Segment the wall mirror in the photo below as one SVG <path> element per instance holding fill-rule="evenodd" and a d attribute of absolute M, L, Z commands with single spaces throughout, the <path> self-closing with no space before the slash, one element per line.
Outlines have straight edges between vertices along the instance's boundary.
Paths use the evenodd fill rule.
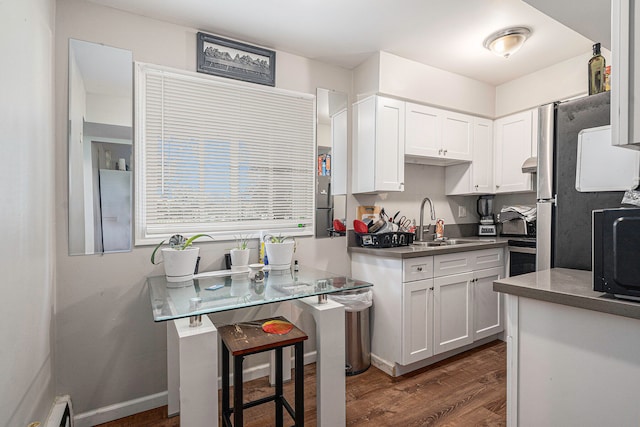
<path fill-rule="evenodd" d="M 347 116 L 347 94 L 326 89 L 317 88 L 317 125 L 316 129 L 317 141 L 316 206 L 316 216 L 315 238 L 321 238 L 342 235 L 335 232 L 333 225 L 334 219 L 338 219 L 344 223 L 346 216 L 347 164 L 347 143 L 348 139 Z"/>
<path fill-rule="evenodd" d="M 77 40 L 69 39 L 69 95 L 68 128 L 69 184 L 69 255 L 78 255 L 130 251 L 132 247 L 132 136 L 132 117 L 133 59 L 130 51 Z"/>

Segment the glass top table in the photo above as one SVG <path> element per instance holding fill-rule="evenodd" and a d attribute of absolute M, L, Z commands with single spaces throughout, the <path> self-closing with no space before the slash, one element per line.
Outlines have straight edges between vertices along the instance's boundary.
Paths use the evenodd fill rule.
<path fill-rule="evenodd" d="M 236 272 L 228 271 L 202 273 L 194 276 L 194 279 L 182 282 L 167 282 L 165 276 L 156 276 L 147 278 L 153 313 L 154 321 L 159 322 L 242 308 L 315 296 L 325 296 L 332 293 L 366 288 L 374 286 L 370 283 L 353 279 L 345 276 L 337 275 L 305 266 L 300 266 L 298 271 L 288 270 L 269 271 L 265 268 L 265 282 L 254 282 L 249 279 L 248 270 Z"/>

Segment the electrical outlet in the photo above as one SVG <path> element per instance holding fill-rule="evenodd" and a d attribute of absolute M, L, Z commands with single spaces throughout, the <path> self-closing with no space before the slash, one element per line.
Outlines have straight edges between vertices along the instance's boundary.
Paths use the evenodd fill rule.
<path fill-rule="evenodd" d="M 463 218 L 467 216 L 467 211 L 465 206 L 459 206 L 458 209 L 458 216 L 459 218 Z"/>

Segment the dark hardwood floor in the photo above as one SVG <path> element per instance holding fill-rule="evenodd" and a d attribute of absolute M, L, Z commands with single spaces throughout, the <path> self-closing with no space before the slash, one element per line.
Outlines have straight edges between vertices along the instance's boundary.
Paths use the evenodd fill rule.
<path fill-rule="evenodd" d="M 404 427 L 437 426 L 506 426 L 506 343 L 495 341 L 483 346 L 406 375 L 394 378 L 373 367 L 362 374 L 346 378 L 347 426 L 400 426 Z M 168 418 L 166 406 L 100 425 L 101 427 L 179 427 L 179 417 Z M 306 365 L 305 370 L 305 426 L 316 426 L 315 385 L 315 365 Z M 273 426 L 273 404 L 264 404 L 245 411 L 245 427 Z M 273 393 L 266 377 L 245 383 L 245 399 L 253 399 Z M 285 385 L 285 396 L 293 404 L 293 383 Z M 285 419 L 285 424 L 292 423 L 291 419 Z"/>

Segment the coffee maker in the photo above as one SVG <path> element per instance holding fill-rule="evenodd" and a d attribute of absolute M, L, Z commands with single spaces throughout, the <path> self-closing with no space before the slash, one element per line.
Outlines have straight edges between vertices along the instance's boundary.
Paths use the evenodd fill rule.
<path fill-rule="evenodd" d="M 480 222 L 478 228 L 478 236 L 497 236 L 497 231 L 495 221 L 495 217 L 493 213 L 493 203 L 494 195 L 483 195 L 478 198 L 477 203 L 477 212 L 480 217 Z"/>

